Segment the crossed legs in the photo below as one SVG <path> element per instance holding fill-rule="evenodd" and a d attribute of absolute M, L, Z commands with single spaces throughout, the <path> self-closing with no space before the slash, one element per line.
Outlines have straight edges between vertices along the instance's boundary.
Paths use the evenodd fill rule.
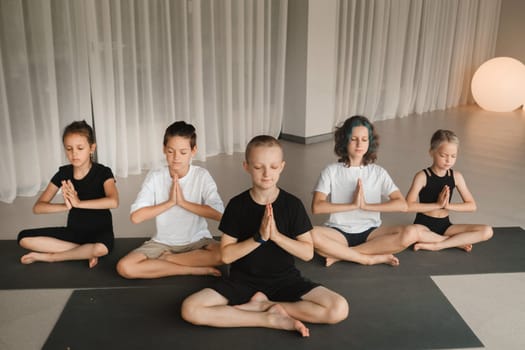
<path fill-rule="evenodd" d="M 361 244 L 349 248 L 346 238 L 338 231 L 332 228 L 317 226 L 313 228 L 312 235 L 315 249 L 317 253 L 326 258 L 326 265 L 327 267 L 340 260 L 349 261 L 365 265 L 372 265 L 384 263 L 393 266 L 399 266 L 399 260 L 393 254 L 401 251 L 413 244 L 420 241 L 433 242 L 437 242 L 447 239 L 432 232 L 422 225 L 400 225 L 396 226 L 382 226 L 374 230 L 368 237 L 367 241 Z"/>
<path fill-rule="evenodd" d="M 196 325 L 205 325 L 217 327 L 261 327 L 296 331 L 304 337 L 309 337 L 309 330 L 302 321 L 314 323 L 337 323 L 345 319 L 348 315 L 348 304 L 342 296 L 320 285 L 304 295 L 300 301 L 294 302 L 275 302 L 270 300 L 261 292 L 255 293 L 247 303 L 230 307 L 226 298 L 214 290 L 209 288 L 204 289 L 188 297 L 182 304 L 182 317 L 187 321 Z"/>
<path fill-rule="evenodd" d="M 414 250 L 430 250 L 435 251 L 455 247 L 461 248 L 470 253 L 473 244 L 488 240 L 493 237 L 493 228 L 487 225 L 467 224 L 453 224 L 444 232 L 444 240 L 436 242 L 427 242 L 423 240 L 422 242 L 418 243 L 414 246 Z"/>
<path fill-rule="evenodd" d="M 98 258 L 108 254 L 108 249 L 103 243 L 94 243 L 78 244 L 51 237 L 39 236 L 35 237 L 26 237 L 21 239 L 19 243 L 22 247 L 32 251 L 21 257 L 22 264 L 30 264 L 34 262 L 55 262 L 73 260 L 87 260 L 90 268 L 96 266 L 98 262 Z"/>
<path fill-rule="evenodd" d="M 148 258 L 145 254 L 138 252 L 131 252 L 120 260 L 117 265 L 117 270 L 120 275 L 128 279 L 143 278 L 157 278 L 178 275 L 209 275 L 220 276 L 220 271 L 213 266 L 221 265 L 220 248 L 218 243 L 212 243 L 201 249 L 197 249 L 187 252 L 174 254 L 167 251 L 157 258 Z"/>

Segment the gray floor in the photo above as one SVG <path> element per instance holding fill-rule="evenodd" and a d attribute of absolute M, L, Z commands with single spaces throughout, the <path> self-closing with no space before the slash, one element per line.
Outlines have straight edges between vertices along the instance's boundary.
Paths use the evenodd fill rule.
<path fill-rule="evenodd" d="M 473 106 L 468 106 L 376 123 L 381 142 L 378 163 L 387 169 L 402 192 L 406 193 L 415 172 L 429 165 L 428 144 L 431 135 L 438 127 L 454 130 L 460 138 L 461 144 L 456 169 L 463 173 L 478 205 L 478 212 L 453 215 L 453 222 L 485 223 L 494 226 L 525 226 L 525 194 L 524 190 L 525 158 L 525 113 L 522 109 L 511 113 L 490 113 Z M 521 349 L 525 347 L 525 273 L 458 276 L 435 276 L 434 280 L 488 349 Z M 0 349 L 38 349 L 42 345 L 70 294 L 70 290 L 14 290 L 0 292 Z M 283 142 L 287 166 L 281 178 L 281 187 L 299 196 L 309 208 L 312 189 L 322 168 L 334 159 L 331 141 L 308 145 Z M 36 198 L 17 198 L 13 204 L 0 203 L 0 239 L 14 239 L 17 232 L 24 228 L 55 225 L 61 225 L 66 221 L 63 214 L 33 215 L 30 210 Z M 209 169 L 216 181 L 224 201 L 249 186 L 249 179 L 241 167 L 243 154 L 211 156 L 205 163 L 198 163 Z M 129 208 L 143 180 L 144 175 L 118 179 L 121 206 L 113 212 L 116 237 L 134 237 L 150 235 L 153 230 L 153 222 L 134 225 L 129 222 Z M 413 218 L 412 214 L 399 213 L 382 215 L 385 224 L 410 223 Z M 311 216 L 314 224 L 321 224 L 326 216 Z M 218 235 L 216 223 L 209 223 L 213 233 Z"/>

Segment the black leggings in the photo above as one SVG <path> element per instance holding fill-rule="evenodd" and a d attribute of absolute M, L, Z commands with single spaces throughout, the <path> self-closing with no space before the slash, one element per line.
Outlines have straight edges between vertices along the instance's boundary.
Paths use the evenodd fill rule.
<path fill-rule="evenodd" d="M 21 239 L 29 237 L 49 237 L 58 239 L 64 241 L 75 243 L 80 245 L 88 243 L 101 243 L 105 245 L 109 253 L 113 249 L 114 239 L 113 231 L 109 230 L 103 231 L 85 231 L 73 230 L 67 227 L 45 227 L 47 228 L 42 228 L 22 230 L 18 235 L 17 239 L 19 244 Z"/>

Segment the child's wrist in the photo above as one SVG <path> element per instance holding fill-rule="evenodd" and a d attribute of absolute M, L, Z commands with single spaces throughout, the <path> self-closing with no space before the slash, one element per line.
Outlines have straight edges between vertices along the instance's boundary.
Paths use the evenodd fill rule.
<path fill-rule="evenodd" d="M 262 244 L 266 243 L 268 241 L 264 239 L 263 238 L 259 231 L 257 231 L 253 234 L 252 238 L 253 238 L 255 242 Z"/>

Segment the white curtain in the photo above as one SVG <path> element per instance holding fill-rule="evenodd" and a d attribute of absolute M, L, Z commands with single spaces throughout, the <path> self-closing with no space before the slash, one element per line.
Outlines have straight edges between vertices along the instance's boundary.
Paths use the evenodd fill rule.
<path fill-rule="evenodd" d="M 28 196 L 34 195 L 49 182 L 51 176 L 65 160 L 62 150 L 61 131 L 65 125 L 76 119 L 91 119 L 88 70 L 82 12 L 78 2 L 41 0 L 37 1 L 0 0 L 0 181 L 0 200 L 11 203 L 17 195 Z"/>
<path fill-rule="evenodd" d="M 372 121 L 398 117 L 461 105 L 470 102 L 470 80 L 477 67 L 486 60 L 494 56 L 501 1 L 495 0 L 338 0 L 337 74 L 335 105 L 335 123 L 337 124 L 350 115 L 359 114 L 369 117 Z"/>
<path fill-rule="evenodd" d="M 88 1 L 90 56 L 90 65 L 94 114 L 99 151 L 98 158 L 103 163 L 112 165 L 117 174 L 122 176 L 139 173 L 142 169 L 157 166 L 163 161 L 162 138 L 165 128 L 174 120 L 184 120 L 193 124 L 197 129 L 199 158 L 225 152 L 243 151 L 246 144 L 253 135 L 265 133 L 277 136 L 281 128 L 284 88 L 284 75 L 287 5 L 286 1 L 207 0 L 177 1 L 164 0 L 150 1 L 93 1 Z"/>
<path fill-rule="evenodd" d="M 162 138 L 165 128 L 174 120 L 184 120 L 195 125 L 198 137 L 199 159 L 223 152 L 243 151 L 246 143 L 254 135 L 264 133 L 278 136 L 281 126 L 283 105 L 286 34 L 287 0 L 88 0 L 80 1 L 58 0 L 25 1 L 21 0 L 0 0 L 0 164 L 0 201 L 11 202 L 18 195 L 31 196 L 44 187 L 59 165 L 65 162 L 61 139 L 62 128 L 73 120 L 84 119 L 95 126 L 98 161 L 109 166 L 121 177 L 162 164 Z"/>

